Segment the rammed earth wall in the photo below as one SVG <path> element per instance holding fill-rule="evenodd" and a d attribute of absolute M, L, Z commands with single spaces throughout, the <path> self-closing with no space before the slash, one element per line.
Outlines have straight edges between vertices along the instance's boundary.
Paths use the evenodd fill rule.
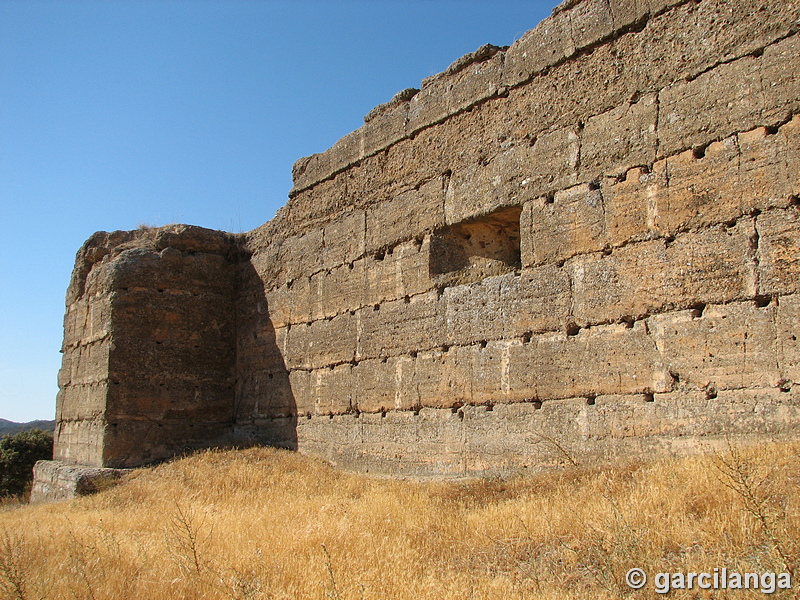
<path fill-rule="evenodd" d="M 364 125 L 326 152 L 297 161 L 290 200 L 269 223 L 239 237 L 183 226 L 93 236 L 79 253 L 68 300 L 55 458 L 93 466 L 129 467 L 166 458 L 187 448 L 250 441 L 278 444 L 324 456 L 348 468 L 420 475 L 507 473 L 576 462 L 688 450 L 729 438 L 798 437 L 800 421 L 800 0 L 580 0 L 565 3 L 510 48 L 484 47 L 368 114 Z"/>

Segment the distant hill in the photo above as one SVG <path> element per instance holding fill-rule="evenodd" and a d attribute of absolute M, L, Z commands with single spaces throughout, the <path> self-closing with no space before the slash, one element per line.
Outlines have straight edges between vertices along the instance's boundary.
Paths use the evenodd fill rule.
<path fill-rule="evenodd" d="M 0 418 L 0 437 L 7 435 L 12 435 L 21 431 L 35 429 L 39 429 L 45 431 L 53 432 L 55 427 L 55 420 L 37 420 L 25 423 L 18 423 Z"/>

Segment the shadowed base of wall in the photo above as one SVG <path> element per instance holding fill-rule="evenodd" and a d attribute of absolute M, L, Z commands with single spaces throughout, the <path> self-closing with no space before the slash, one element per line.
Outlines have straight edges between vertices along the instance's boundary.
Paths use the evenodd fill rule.
<path fill-rule="evenodd" d="M 427 409 L 370 414 L 304 417 L 297 421 L 297 439 L 299 451 L 321 457 L 344 469 L 379 474 L 425 477 L 507 476 L 573 465 L 600 465 L 621 460 L 684 455 L 724 448 L 727 444 L 800 438 L 800 390 L 763 389 L 724 391 L 714 397 L 702 392 L 584 398 L 486 406 L 467 406 L 457 409 Z"/>

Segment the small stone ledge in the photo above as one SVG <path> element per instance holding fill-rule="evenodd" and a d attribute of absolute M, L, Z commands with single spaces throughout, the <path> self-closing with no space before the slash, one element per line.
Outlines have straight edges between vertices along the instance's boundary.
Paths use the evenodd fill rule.
<path fill-rule="evenodd" d="M 100 468 L 66 464 L 60 461 L 38 461 L 34 467 L 34 479 L 31 494 L 31 503 L 39 503 L 69 500 L 95 493 L 113 485 L 124 475 L 131 471 L 127 469 Z"/>

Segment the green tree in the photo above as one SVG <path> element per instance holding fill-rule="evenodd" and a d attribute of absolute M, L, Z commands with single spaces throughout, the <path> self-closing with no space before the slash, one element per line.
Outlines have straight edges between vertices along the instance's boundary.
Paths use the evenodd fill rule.
<path fill-rule="evenodd" d="M 0 496 L 21 496 L 25 494 L 32 480 L 32 470 L 36 461 L 53 459 L 53 437 L 50 433 L 35 429 L 3 437 L 0 441 Z"/>

